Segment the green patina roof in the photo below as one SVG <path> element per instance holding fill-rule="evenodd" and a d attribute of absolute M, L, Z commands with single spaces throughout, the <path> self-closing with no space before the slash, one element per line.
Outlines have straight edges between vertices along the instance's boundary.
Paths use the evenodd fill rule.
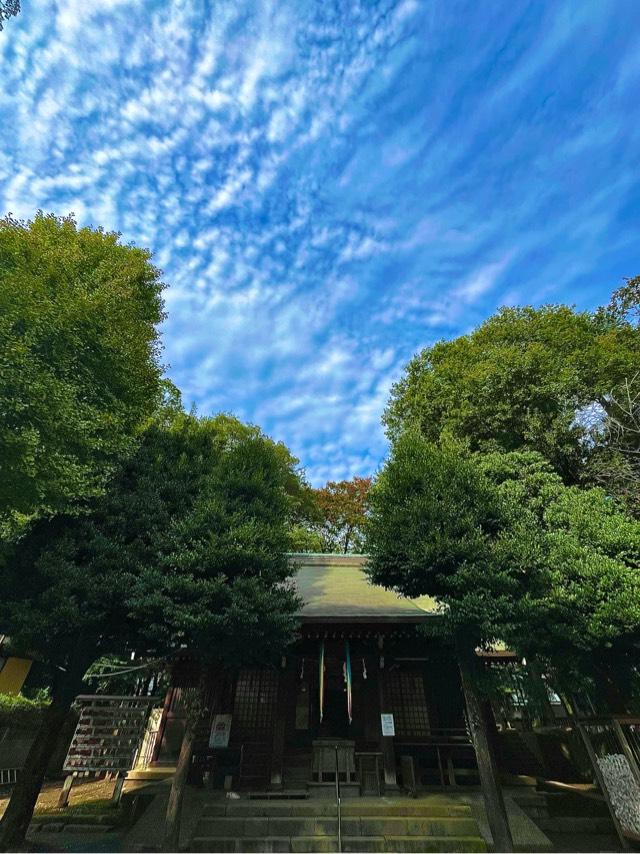
<path fill-rule="evenodd" d="M 363 570 L 367 557 L 363 555 L 309 554 L 302 553 L 290 555 L 298 568 L 295 580 L 297 589 L 304 602 L 301 614 L 304 621 L 317 622 L 421 622 L 438 615 L 437 603 L 431 597 L 425 596 L 410 600 L 369 582 Z"/>

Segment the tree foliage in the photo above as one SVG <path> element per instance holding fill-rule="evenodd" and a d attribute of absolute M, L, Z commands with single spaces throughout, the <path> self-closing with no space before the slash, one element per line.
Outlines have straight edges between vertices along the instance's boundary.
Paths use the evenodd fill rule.
<path fill-rule="evenodd" d="M 362 553 L 364 541 L 364 531 L 368 510 L 368 497 L 372 479 L 355 476 L 352 480 L 330 481 L 323 487 L 315 489 L 308 488 L 306 499 L 302 505 L 295 538 L 297 549 L 301 551 L 335 553 Z"/>
<path fill-rule="evenodd" d="M 38 738 L 0 826 L 0 844 L 17 844 L 25 831 L 42 781 L 48 751 L 52 748 L 50 733 L 59 723 L 80 688 L 85 669 L 102 655 L 125 654 L 133 650 L 147 656 L 167 656 L 184 646 L 210 664 L 264 662 L 280 654 L 293 635 L 299 603 L 288 580 L 292 571 L 287 554 L 290 542 L 291 484 L 296 477 L 295 461 L 284 447 L 271 441 L 258 430 L 227 416 L 206 419 L 180 413 L 163 415 L 148 427 L 136 451 L 123 463 L 104 494 L 92 500 L 83 515 L 59 515 L 35 522 L 13 547 L 13 553 L 0 569 L 0 624 L 11 636 L 14 647 L 47 662 L 55 675 L 50 712 Z"/>
<path fill-rule="evenodd" d="M 620 320 L 627 321 L 638 325 L 640 322 L 640 275 L 626 280 L 624 284 L 614 292 L 607 308 L 607 313 Z"/>
<path fill-rule="evenodd" d="M 434 443 L 414 431 L 403 434 L 395 443 L 390 456 L 371 494 L 371 521 L 367 542 L 372 580 L 410 597 L 429 593 L 442 603 L 451 632 L 464 634 L 469 642 L 482 645 L 503 641 L 523 655 L 539 657 L 565 673 L 591 667 L 592 662 L 633 657 L 640 637 L 640 523 L 627 515 L 601 490 L 566 486 L 543 456 L 533 451 L 473 453 L 457 442 Z"/>
<path fill-rule="evenodd" d="M 567 482 L 578 482 L 589 448 L 589 427 L 581 416 L 586 409 L 596 403 L 607 413 L 612 391 L 637 372 L 640 361 L 640 331 L 622 317 L 614 314 L 577 312 L 565 306 L 540 307 L 504 308 L 469 334 L 428 347 L 410 361 L 401 380 L 394 387 L 384 418 L 391 439 L 413 424 L 432 442 L 447 434 L 468 441 L 475 451 L 533 449 L 544 455 Z"/>
<path fill-rule="evenodd" d="M 513 625 L 507 638 L 525 654 L 542 656 L 560 669 L 573 665 L 575 670 L 592 670 L 591 660 L 617 660 L 621 667 L 636 655 L 636 646 L 640 639 L 640 524 L 600 488 L 566 487 L 544 459 L 532 452 L 478 456 L 479 469 L 496 485 L 501 498 L 530 533 L 530 551 L 516 551 L 515 560 L 522 554 L 523 589 L 513 613 Z M 502 538 L 518 545 L 518 527 L 503 531 Z"/>
<path fill-rule="evenodd" d="M 13 16 L 16 16 L 20 11 L 20 0 L 0 0 L 0 32 L 3 28 L 3 21 L 8 19 Z"/>
<path fill-rule="evenodd" d="M 41 722 L 43 708 L 47 703 L 47 699 L 30 699 L 20 694 L 0 694 L 0 726 L 10 728 L 34 729 Z"/>
<path fill-rule="evenodd" d="M 584 475 L 584 481 L 602 485 L 607 491 L 623 500 L 626 505 L 636 517 L 640 517 L 640 371 L 622 384 L 621 388 L 609 395 L 608 410 L 605 414 L 597 413 L 592 425 L 591 435 L 593 444 Z"/>
<path fill-rule="evenodd" d="M 79 502 L 99 496 L 119 459 L 131 450 L 133 438 L 158 405 L 161 372 L 157 324 L 163 319 L 160 273 L 151 263 L 148 251 L 120 244 L 117 234 L 77 227 L 73 219 L 40 214 L 30 223 L 7 218 L 0 221 L 0 524 L 7 530 L 21 518 L 67 511 Z"/>
<path fill-rule="evenodd" d="M 183 413 L 168 426 L 151 425 L 134 455 L 124 463 L 106 493 L 93 501 L 89 512 L 78 516 L 61 515 L 37 522 L 19 541 L 1 573 L 0 622 L 11 636 L 14 646 L 36 653 L 55 666 L 65 666 L 80 637 L 92 660 L 103 654 L 135 650 L 149 654 L 163 654 L 185 643 L 207 646 L 219 656 L 246 636 L 248 654 L 257 653 L 266 641 L 266 626 L 276 634 L 289 632 L 292 599 L 285 583 L 290 573 L 286 553 L 289 546 L 289 480 L 295 476 L 294 461 L 284 447 L 226 415 L 204 420 Z"/>

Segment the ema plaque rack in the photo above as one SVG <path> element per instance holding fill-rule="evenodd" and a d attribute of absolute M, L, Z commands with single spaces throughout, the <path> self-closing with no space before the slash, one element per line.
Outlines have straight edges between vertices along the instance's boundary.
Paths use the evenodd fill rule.
<path fill-rule="evenodd" d="M 79 720 L 62 769 L 68 773 L 60 798 L 59 806 L 66 806 L 73 781 L 77 776 L 108 774 L 116 778 L 113 801 L 119 803 L 125 776 L 134 765 L 143 739 L 150 710 L 159 700 L 155 697 L 117 696 L 110 695 L 79 695 L 76 700 L 81 706 Z"/>

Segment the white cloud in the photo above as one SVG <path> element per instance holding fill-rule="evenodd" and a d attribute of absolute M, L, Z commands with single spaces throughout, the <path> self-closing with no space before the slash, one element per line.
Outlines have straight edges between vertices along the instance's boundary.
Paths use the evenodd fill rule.
<path fill-rule="evenodd" d="M 488 264 L 475 271 L 458 287 L 454 290 L 453 295 L 454 299 L 458 299 L 468 303 L 472 303 L 476 301 L 494 288 L 499 278 L 507 266 L 513 253 L 509 253 L 498 261 Z"/>
<path fill-rule="evenodd" d="M 236 410 L 290 444 L 315 480 L 372 472 L 387 449 L 379 420 L 391 385 L 412 353 L 443 334 L 456 335 L 506 301 L 548 298 L 586 278 L 596 259 L 632 246 L 632 234 L 618 225 L 622 204 L 632 206 L 637 179 L 630 154 L 640 142 L 627 117 L 638 64 L 629 47 L 612 58 L 609 97 L 589 99 L 590 55 L 585 54 L 578 79 L 553 75 L 551 89 L 538 99 L 539 83 L 568 55 L 567 46 L 603 25 L 606 14 L 585 4 L 573 20 L 545 6 L 539 21 L 550 22 L 547 39 L 523 37 L 508 14 L 492 18 L 492 27 L 470 14 L 463 28 L 443 4 L 388 0 L 344 4 L 233 0 L 138 3 L 131 0 L 32 0 L 0 38 L 3 87 L 0 96 L 0 205 L 25 218 L 41 207 L 124 232 L 124 239 L 151 247 L 171 286 L 167 293 L 166 358 L 188 404 L 195 398 L 201 411 Z M 558 130 L 553 109 L 569 90 L 580 91 L 581 108 Z M 616 165 L 599 184 L 592 165 L 602 158 Z M 509 117 L 527 95 L 526 119 Z M 512 44 L 514 54 L 494 59 L 499 44 Z M 608 123 L 598 118 L 614 101 L 617 112 Z M 616 269 L 617 280 L 633 271 Z"/>

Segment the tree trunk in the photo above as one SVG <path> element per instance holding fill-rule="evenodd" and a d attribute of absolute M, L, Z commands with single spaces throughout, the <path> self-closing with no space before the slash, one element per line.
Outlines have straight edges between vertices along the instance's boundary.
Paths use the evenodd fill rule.
<path fill-rule="evenodd" d="M 617 662 L 613 661 L 601 662 L 596 671 L 602 693 L 610 714 L 629 714 L 628 701 L 628 696 L 624 690 L 615 665 Z"/>
<path fill-rule="evenodd" d="M 172 782 L 167 809 L 166 816 L 163 850 L 170 852 L 179 852 L 179 842 L 182 804 L 196 738 L 197 722 L 191 713 L 187 718 L 176 769 Z"/>
<path fill-rule="evenodd" d="M 489 826 L 493 837 L 494 850 L 498 852 L 512 852 L 514 848 L 498 774 L 494 751 L 481 700 L 477 692 L 475 677 L 478 665 L 474 652 L 461 647 L 464 642 L 458 643 L 458 660 L 462 684 L 467 710 L 468 721 L 475 750 L 481 784 Z"/>
<path fill-rule="evenodd" d="M 45 710 L 42 721 L 28 754 L 23 768 L 13 789 L 9 803 L 0 822 L 0 850 L 4 851 L 22 846 L 28 829 L 50 760 L 55 751 L 59 735 L 77 692 L 81 686 L 84 669 L 78 666 L 73 673 L 58 674 L 52 687 L 52 702 Z"/>
<path fill-rule="evenodd" d="M 182 805 L 197 734 L 199 724 L 206 710 L 207 678 L 209 674 L 203 670 L 198 686 L 197 693 L 192 702 L 187 704 L 185 728 L 176 769 L 172 782 L 166 814 L 165 831 L 163 843 L 163 850 L 173 852 L 179 851 L 179 843 Z M 212 709 L 219 695 L 219 686 L 215 683 L 214 688 L 215 696 L 210 698 L 210 705 Z"/>

